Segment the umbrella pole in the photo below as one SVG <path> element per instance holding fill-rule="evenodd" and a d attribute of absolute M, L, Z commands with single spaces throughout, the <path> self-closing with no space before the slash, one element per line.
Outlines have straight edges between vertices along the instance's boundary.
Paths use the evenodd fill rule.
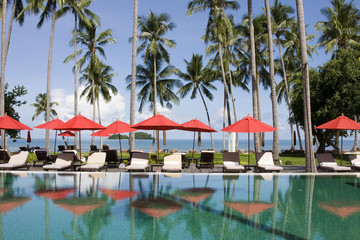
<path fill-rule="evenodd" d="M 248 164 L 250 164 L 250 133 L 248 133 Z"/>
<path fill-rule="evenodd" d="M 195 130 L 194 132 L 193 141 L 193 145 L 192 158 L 192 162 L 193 164 L 194 157 L 194 153 L 195 139 Z"/>
<path fill-rule="evenodd" d="M 120 157 L 122 161 L 122 151 L 121 140 L 121 136 L 119 133 L 119 139 L 120 153 Z"/>
<path fill-rule="evenodd" d="M 159 134 L 159 130 L 156 130 L 157 138 L 157 151 L 158 149 L 157 157 L 158 155 L 157 160 L 157 165 L 159 162 L 159 150 L 160 146 L 159 141 L 160 143 Z"/>
<path fill-rule="evenodd" d="M 79 135 L 80 149 L 80 163 L 82 158 L 81 153 L 81 132 L 79 129 Z"/>
<path fill-rule="evenodd" d="M 343 154 L 343 131 L 341 131 L 341 164 L 342 166 Z"/>
<path fill-rule="evenodd" d="M 55 133 L 55 137 L 54 150 L 54 155 L 56 155 L 56 151 L 57 137 L 57 129 Z"/>

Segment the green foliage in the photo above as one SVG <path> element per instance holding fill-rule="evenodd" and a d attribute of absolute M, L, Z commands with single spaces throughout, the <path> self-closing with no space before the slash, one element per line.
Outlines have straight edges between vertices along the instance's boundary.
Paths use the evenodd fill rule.
<path fill-rule="evenodd" d="M 8 90 L 9 86 L 6 82 L 5 87 L 5 111 L 7 115 L 17 120 L 21 119 L 18 113 L 15 109 L 15 107 L 19 107 L 22 105 L 26 104 L 26 101 L 20 100 L 18 99 L 21 97 L 27 94 L 27 91 L 24 86 L 15 86 L 12 90 Z M 8 130 L 6 131 L 7 135 L 11 138 L 15 138 L 18 137 L 19 130 Z"/>
<path fill-rule="evenodd" d="M 149 139 L 149 140 L 153 139 L 151 134 L 150 134 L 143 132 L 136 132 L 135 135 L 135 139 Z M 119 135 L 121 139 L 128 139 L 130 138 L 126 135 L 116 134 L 109 136 L 109 139 L 119 139 Z"/>
<path fill-rule="evenodd" d="M 112 135 L 107 139 L 119 139 L 120 136 L 120 139 L 128 139 L 129 137 L 125 135 L 118 134 L 114 134 Z"/>
<path fill-rule="evenodd" d="M 310 70 L 311 107 L 312 127 L 318 126 L 339 116 L 343 113 L 347 117 L 351 118 L 355 115 L 359 115 L 358 110 L 360 107 L 360 56 L 359 52 L 348 49 L 344 50 L 339 50 L 337 59 L 332 59 L 317 70 L 313 69 Z M 301 78 L 295 81 L 292 97 L 292 102 L 295 119 L 303 127 L 303 107 L 302 84 Z M 323 151 L 326 146 L 334 145 L 335 131 L 326 131 L 313 129 L 313 133 L 318 139 L 320 143 L 319 151 Z"/>

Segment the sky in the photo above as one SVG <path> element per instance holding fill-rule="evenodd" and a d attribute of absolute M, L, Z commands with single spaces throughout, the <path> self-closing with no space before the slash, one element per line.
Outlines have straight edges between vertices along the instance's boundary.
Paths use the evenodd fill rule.
<path fill-rule="evenodd" d="M 33 127 L 44 122 L 44 118 L 40 116 L 33 121 L 31 119 L 35 112 L 35 108 L 29 105 L 35 102 L 36 95 L 46 92 L 47 64 L 50 35 L 50 21 L 45 23 L 41 29 L 35 28 L 40 16 L 27 15 L 23 26 L 21 27 L 16 23 L 13 28 L 7 63 L 5 80 L 9 85 L 11 90 L 15 85 L 24 85 L 28 92 L 22 99 L 27 101 L 26 105 L 16 108 L 20 115 L 20 121 L 28 126 Z M 106 54 L 106 63 L 112 67 L 117 75 L 113 80 L 113 84 L 117 87 L 118 93 L 109 104 L 101 102 L 101 113 L 103 126 L 107 126 L 117 119 L 129 123 L 130 115 L 130 92 L 126 88 L 125 77 L 131 73 L 131 62 L 132 46 L 128 38 L 132 36 L 133 20 L 133 1 L 105 0 L 95 0 L 90 9 L 101 18 L 100 32 L 110 28 L 119 43 L 104 47 Z M 139 0 L 139 16 L 147 16 L 150 10 L 156 14 L 167 13 L 176 26 L 174 30 L 165 34 L 166 38 L 176 41 L 176 49 L 169 49 L 171 64 L 185 72 L 185 66 L 184 59 L 190 60 L 192 55 L 197 53 L 204 55 L 206 46 L 200 38 L 204 33 L 208 17 L 207 13 L 197 13 L 191 16 L 186 16 L 187 6 L 188 1 L 182 0 L 175 1 L 163 0 Z M 60 103 L 55 109 L 58 113 L 60 119 L 66 121 L 73 117 L 74 87 L 73 63 L 63 63 L 64 59 L 73 52 L 73 47 L 69 45 L 74 25 L 74 19 L 72 15 L 68 15 L 56 21 L 51 76 L 51 101 Z M 195 118 L 207 123 L 206 113 L 200 98 L 192 100 L 188 96 L 170 110 L 162 108 L 158 105 L 159 113 L 179 123 L 183 123 Z M 316 22 L 325 20 L 319 10 L 330 5 L 330 0 L 312 1 L 304 0 L 304 11 L 308 34 L 319 34 L 313 29 Z M 217 130 L 222 129 L 223 88 L 220 82 L 215 84 L 217 88 L 212 102 L 207 101 L 213 128 Z M 247 93 L 240 89 L 234 89 L 238 120 L 252 113 L 251 91 Z M 288 113 L 287 106 L 283 103 L 278 105 L 279 127 L 279 139 L 289 139 L 291 134 L 287 123 Z M 264 90 L 261 86 L 261 116 L 263 122 L 272 125 L 270 90 Z M 324 53 L 324 49 L 318 49 L 318 55 L 315 54 L 313 59 L 309 59 L 310 66 L 317 67 L 330 59 L 330 55 Z M 92 118 L 92 108 L 83 97 L 79 102 L 79 112 L 88 118 Z M 235 17 L 235 22 L 239 23 L 241 19 L 247 12 L 247 1 L 239 1 L 240 10 L 232 13 Z M 192 133 L 173 131 L 169 131 L 167 137 L 176 139 L 183 138 L 192 138 Z M 253 12 L 254 16 L 263 12 L 264 1 L 253 1 Z M 153 114 L 145 107 L 143 113 L 136 113 L 136 123 L 149 117 Z M 44 138 L 44 130 L 32 130 L 32 138 Z M 281 3 L 291 5 L 296 11 L 295 0 L 283 0 Z M 222 131 L 214 134 L 215 139 L 222 139 Z M 139 54 L 137 58 L 137 64 L 144 63 Z M 247 139 L 247 134 L 240 134 L 240 139 Z M 355 5 L 360 9 L 360 2 L 355 0 Z M 266 139 L 272 138 L 272 134 L 265 134 Z M 79 95 L 85 87 L 79 86 Z M 204 64 L 210 59 L 204 56 Z M 308 43 L 314 46 L 317 41 Z M 24 130 L 22 137 L 27 136 Z M 275 47 L 275 57 L 278 56 Z M 270 7 L 274 1 L 270 0 Z M 139 107 L 138 101 L 135 108 Z"/>

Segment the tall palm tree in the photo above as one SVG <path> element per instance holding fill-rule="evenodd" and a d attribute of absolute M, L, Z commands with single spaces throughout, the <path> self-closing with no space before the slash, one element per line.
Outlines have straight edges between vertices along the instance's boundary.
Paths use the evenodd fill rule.
<path fill-rule="evenodd" d="M 276 91 L 275 86 L 276 88 L 275 77 L 274 61 L 273 52 L 273 46 L 272 31 L 271 16 L 270 11 L 269 4 L 268 0 L 264 0 L 267 19 L 268 36 L 269 58 L 269 68 L 271 83 L 271 96 L 272 106 L 273 126 L 277 129 L 278 129 L 278 115 L 277 108 Z M 273 157 L 276 162 L 280 161 L 279 160 L 279 137 L 278 130 L 274 131 L 273 134 Z"/>
<path fill-rule="evenodd" d="M 32 121 L 34 121 L 36 117 L 37 117 L 42 114 L 44 115 L 44 119 L 46 122 L 46 112 L 47 100 L 46 93 L 41 93 L 37 95 L 35 99 L 35 103 L 30 104 L 30 106 L 32 106 L 36 108 L 35 110 L 35 114 L 32 117 Z M 54 106 L 58 106 L 58 103 L 56 102 L 52 102 L 48 105 L 50 105 L 50 116 L 52 119 L 57 116 L 57 113 L 55 109 L 53 109 Z"/>
<path fill-rule="evenodd" d="M 312 142 L 312 131 L 311 114 L 310 91 L 309 74 L 309 70 L 307 54 L 307 50 L 306 37 L 304 15 L 303 4 L 302 0 L 296 0 L 296 4 L 298 20 L 300 40 L 301 60 L 302 71 L 303 87 L 304 114 L 304 120 L 305 142 L 306 168 L 306 172 L 317 172 L 315 164 L 314 153 Z"/>
<path fill-rule="evenodd" d="M 131 125 L 135 124 L 135 97 L 136 91 L 135 93 L 136 75 L 136 59 L 137 39 L 138 18 L 138 0 L 134 0 L 133 24 L 132 47 L 132 69 L 131 76 L 132 74 L 131 86 L 130 107 L 130 123 Z M 132 132 L 129 135 L 129 146 L 130 150 L 136 149 L 135 148 L 135 134 L 136 133 Z"/>
<path fill-rule="evenodd" d="M 62 8 L 65 0 L 46 0 L 48 1 L 40 0 L 29 0 L 29 2 L 22 12 L 31 12 L 36 15 L 41 12 L 39 21 L 36 28 L 41 28 L 46 20 L 51 19 L 51 30 L 49 48 L 48 56 L 47 75 L 47 79 L 46 96 L 47 98 L 46 121 L 50 121 L 50 99 L 51 99 L 50 95 L 51 73 L 52 54 L 53 48 L 54 37 L 55 29 L 55 23 L 58 17 L 57 14 L 57 10 Z M 47 130 L 45 140 L 46 149 L 49 149 L 49 130 Z"/>
<path fill-rule="evenodd" d="M 7 1 L 2 1 L 2 23 L 1 44 L 1 66 L 0 87 L 0 116 L 3 116 L 5 112 L 5 67 L 6 51 L 6 47 L 5 43 L 6 39 L 6 19 Z M 5 138 L 2 138 L 2 146 L 5 146 Z M 2 130 L 1 133 L 2 136 L 5 136 L 5 131 Z"/>
<path fill-rule="evenodd" d="M 183 98 L 191 92 L 191 99 L 195 99 L 198 93 L 199 94 L 203 103 L 206 113 L 208 121 L 209 126 L 211 127 L 211 122 L 208 109 L 205 100 L 204 96 L 211 101 L 213 100 L 213 96 L 210 90 L 216 90 L 216 87 L 212 83 L 213 80 L 208 72 L 212 71 L 203 67 L 202 56 L 194 53 L 190 61 L 184 60 L 186 67 L 186 72 L 179 72 L 178 75 L 180 78 L 187 82 L 184 86 L 179 89 L 178 92 L 181 98 Z M 210 133 L 211 140 L 212 144 L 212 148 L 215 149 L 212 133 Z"/>
<path fill-rule="evenodd" d="M 78 116 L 78 74 L 77 55 L 77 29 L 80 28 L 80 29 L 85 25 L 90 26 L 90 19 L 95 22 L 99 25 L 99 17 L 94 13 L 88 9 L 93 0 L 68 0 L 66 5 L 60 10 L 60 14 L 65 14 L 71 12 L 74 16 L 74 37 L 73 41 L 74 49 L 74 102 L 74 116 Z M 75 138 L 74 142 L 75 148 L 78 144 L 78 133 L 75 133 Z"/>
<path fill-rule="evenodd" d="M 178 73 L 178 69 L 173 66 L 169 65 L 162 69 L 162 61 L 157 57 L 157 63 L 154 65 L 152 59 L 148 59 L 145 65 L 137 64 L 136 86 L 141 88 L 136 98 L 140 101 L 140 105 L 138 111 L 142 112 L 145 105 L 149 102 L 149 108 L 152 112 L 155 106 L 154 101 L 155 96 L 154 95 L 155 91 L 153 89 L 155 88 L 153 79 L 154 79 L 153 73 L 155 72 L 157 73 L 156 79 L 157 96 L 159 100 L 160 105 L 169 109 L 172 109 L 173 103 L 178 105 L 179 101 L 179 97 L 173 91 L 175 87 L 180 88 L 183 86 L 180 80 L 176 79 L 169 78 L 169 77 Z M 127 89 L 130 90 L 131 88 L 131 80 L 132 76 L 128 75 L 126 78 L 128 84 Z M 153 70 L 155 66 L 157 69 Z"/>
<path fill-rule="evenodd" d="M 319 37 L 318 44 L 321 47 L 325 47 L 325 51 L 326 53 L 330 52 L 334 53 L 332 57 L 336 57 L 336 54 L 339 49 L 350 47 L 353 48 L 360 48 L 360 38 L 359 34 L 360 30 L 360 10 L 353 4 L 353 0 L 346 4 L 346 0 L 332 0 L 331 3 L 333 8 L 329 7 L 321 9 L 321 14 L 326 17 L 327 21 L 319 21 L 315 26 L 316 30 L 323 34 Z"/>

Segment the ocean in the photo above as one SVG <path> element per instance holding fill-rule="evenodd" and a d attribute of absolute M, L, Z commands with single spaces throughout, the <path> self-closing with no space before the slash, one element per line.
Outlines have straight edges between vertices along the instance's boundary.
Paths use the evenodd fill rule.
<path fill-rule="evenodd" d="M 187 152 L 193 148 L 193 139 L 167 139 L 167 144 L 165 147 L 161 139 L 160 145 L 160 149 L 175 149 L 181 152 Z M 12 139 L 8 139 L 8 144 L 11 152 L 18 151 L 20 146 L 27 146 L 26 139 L 19 139 L 14 142 Z M 135 140 L 135 148 L 148 152 L 151 150 L 152 140 Z M 200 148 L 197 144 L 197 139 L 195 142 L 195 150 L 198 151 L 204 149 L 211 149 L 211 139 L 202 139 Z M 111 149 L 119 149 L 119 140 L 110 140 L 106 138 L 103 138 L 103 144 L 108 144 Z M 285 150 L 290 149 L 291 145 L 291 140 L 284 139 L 279 141 L 279 150 Z M 30 147 L 40 146 L 41 148 L 45 146 L 45 138 L 36 139 L 33 138 L 31 144 L 30 142 Z M 89 152 L 90 150 L 91 139 L 82 139 L 81 146 L 83 152 Z M 352 139 L 344 139 L 344 150 L 347 151 L 351 150 L 354 142 Z M 215 147 L 215 151 L 219 152 L 219 151 L 223 150 L 223 144 L 221 139 L 215 139 L 214 142 Z M 248 141 L 243 139 L 239 141 L 239 150 L 243 150 L 247 151 L 248 147 Z M 265 144 L 262 150 L 272 150 L 272 140 L 265 140 Z M 122 149 L 129 149 L 128 140 L 123 139 L 121 143 L 122 145 Z M 54 139 L 50 137 L 50 148 L 52 152 L 54 148 Z M 60 136 L 57 140 L 57 145 L 65 145 L 63 140 Z M 69 145 L 74 145 L 74 139 L 69 137 L 67 141 Z M 100 139 L 95 137 L 95 143 L 100 149 Z M 250 143 L 251 144 L 250 149 L 253 150 L 253 140 L 251 140 Z M 295 145 L 295 149 L 299 149 L 299 145 Z M 226 140 L 226 150 L 228 143 Z"/>

